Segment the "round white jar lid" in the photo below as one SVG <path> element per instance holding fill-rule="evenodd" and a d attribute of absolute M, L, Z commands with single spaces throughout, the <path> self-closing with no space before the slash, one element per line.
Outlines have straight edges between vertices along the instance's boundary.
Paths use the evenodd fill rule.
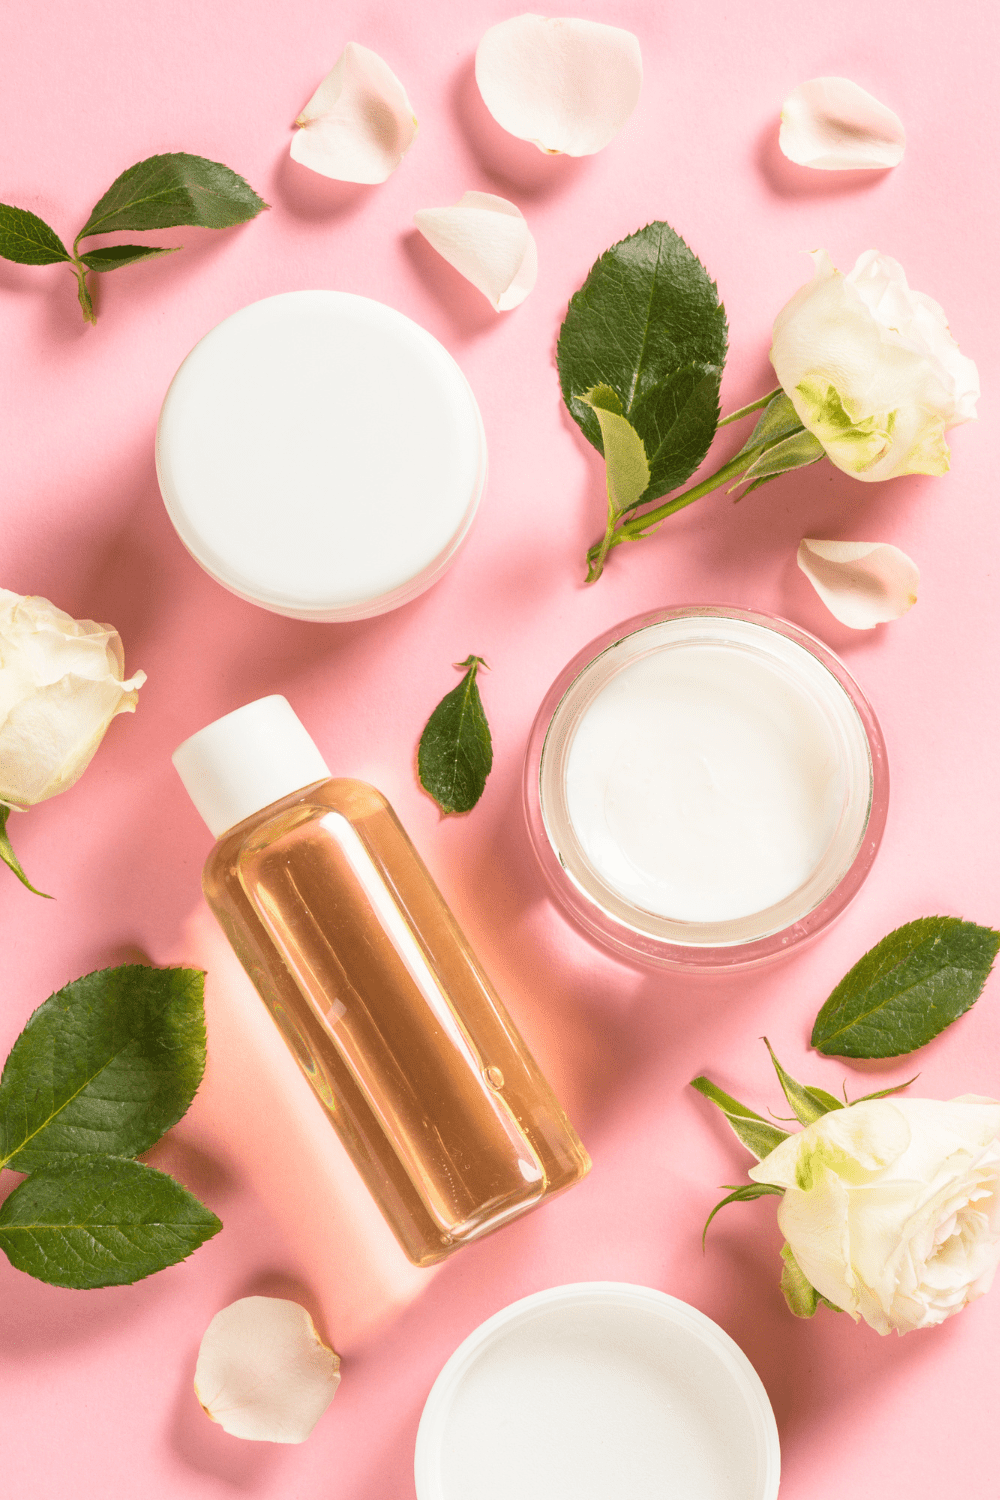
<path fill-rule="evenodd" d="M 698 1310 L 661 1292 L 632 1284 L 593 1282 L 559 1287 L 522 1299 L 490 1319 L 468 1337 L 440 1372 L 425 1405 L 416 1443 L 415 1476 L 417 1500 L 605 1500 L 612 1495 L 647 1500 L 676 1496 L 712 1500 L 776 1500 L 781 1456 L 775 1420 L 764 1387 L 746 1356 L 726 1333 Z"/>
<path fill-rule="evenodd" d="M 461 369 L 440 343 L 413 321 L 381 303 L 349 293 L 320 290 L 285 293 L 252 304 L 226 319 L 200 341 L 179 368 L 164 401 L 157 430 L 156 457 L 160 487 L 168 513 L 183 543 L 207 572 L 236 595 L 285 616 L 320 621 L 363 619 L 406 603 L 431 585 L 447 567 L 471 525 L 486 478 L 486 444 L 478 406 Z"/>

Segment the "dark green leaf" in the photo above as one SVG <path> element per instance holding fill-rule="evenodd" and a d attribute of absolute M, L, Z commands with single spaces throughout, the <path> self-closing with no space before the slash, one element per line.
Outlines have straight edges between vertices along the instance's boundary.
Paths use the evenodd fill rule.
<path fill-rule="evenodd" d="M 83 1157 L 59 1167 L 34 1172 L 12 1192 L 0 1208 L 0 1246 L 14 1267 L 52 1285 L 81 1289 L 130 1284 L 184 1259 L 222 1227 L 216 1216 L 172 1178 L 138 1162 L 114 1158 Z"/>
<path fill-rule="evenodd" d="M 455 667 L 466 672 L 462 682 L 442 699 L 432 713 L 421 735 L 418 751 L 418 770 L 420 782 L 445 813 L 463 813 L 475 806 L 482 794 L 492 765 L 493 752 L 490 732 L 476 680 L 479 667 L 487 665 L 481 657 L 470 656 Z"/>
<path fill-rule="evenodd" d="M 707 1219 L 703 1231 L 703 1250 L 705 1245 L 708 1227 L 721 1208 L 735 1202 L 753 1201 L 767 1195 L 783 1196 L 785 1190 L 772 1184 L 751 1183 L 737 1187 L 725 1198 L 715 1205 Z"/>
<path fill-rule="evenodd" d="M 927 917 L 908 923 L 887 935 L 854 966 L 834 990 L 816 1017 L 811 1044 L 824 1054 L 862 1058 L 886 1058 L 908 1053 L 930 1041 L 973 1005 L 981 993 L 1000 946 L 1000 932 L 951 917 Z"/>
<path fill-rule="evenodd" d="M 703 1075 L 691 1081 L 691 1085 L 723 1111 L 739 1139 L 758 1160 L 762 1160 L 790 1134 L 778 1128 L 720 1089 Z"/>
<path fill-rule="evenodd" d="M 31 212 L 10 205 L 0 204 L 0 256 L 19 263 L 39 265 L 70 261 L 72 257 L 54 231 L 42 220 Z"/>
<path fill-rule="evenodd" d="M 90 251 L 81 254 L 80 258 L 91 271 L 106 272 L 174 252 L 182 247 L 162 247 L 131 245 L 123 244 Z"/>
<path fill-rule="evenodd" d="M 251 220 L 267 206 L 243 178 L 224 165 L 186 153 L 170 153 L 148 158 L 123 171 L 95 206 L 76 241 L 98 233 L 149 230 L 185 225 L 222 229 Z"/>
<path fill-rule="evenodd" d="M 87 975 L 54 994 L 33 1013 L 10 1053 L 0 1081 L 0 1163 L 27 1172 L 84 1155 L 133 1156 L 147 1149 L 186 1112 L 201 1079 L 205 1061 L 203 975 L 198 971 L 128 965 Z"/>
<path fill-rule="evenodd" d="M 669 225 L 658 220 L 610 248 L 596 261 L 581 289 L 572 297 L 560 334 L 557 356 L 563 399 L 590 443 L 603 453 L 599 420 L 585 397 L 595 386 L 609 386 L 620 399 L 622 410 L 643 440 L 653 476 L 644 499 L 651 500 L 684 481 L 703 459 L 716 427 L 718 384 L 727 349 L 726 319 L 714 284 L 697 258 Z"/>
<path fill-rule="evenodd" d="M 11 810 L 7 804 L 0 804 L 0 858 L 26 887 L 29 891 L 46 899 L 52 899 L 52 897 L 36 889 L 31 883 L 23 869 L 13 849 L 7 830 L 7 823 Z"/>
<path fill-rule="evenodd" d="M 802 1085 L 795 1081 L 784 1069 L 777 1058 L 766 1036 L 765 1044 L 768 1048 L 772 1062 L 787 1100 L 799 1122 L 806 1127 L 831 1110 L 845 1107 L 835 1097 L 822 1090 L 814 1089 Z"/>

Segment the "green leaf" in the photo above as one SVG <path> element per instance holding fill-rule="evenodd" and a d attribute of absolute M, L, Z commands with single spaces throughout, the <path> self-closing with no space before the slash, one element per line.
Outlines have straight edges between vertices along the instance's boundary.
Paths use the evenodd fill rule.
<path fill-rule="evenodd" d="M 763 1196 L 772 1195 L 783 1197 L 784 1189 L 772 1184 L 751 1183 L 737 1187 L 725 1198 L 715 1205 L 707 1219 L 703 1231 L 702 1243 L 704 1248 L 708 1228 L 716 1215 L 723 1207 L 735 1202 L 753 1201 Z"/>
<path fill-rule="evenodd" d="M 597 386 L 583 398 L 591 405 L 600 424 L 606 468 L 606 480 L 610 520 L 637 505 L 649 482 L 650 470 L 642 440 L 631 424 L 621 413 L 621 402 L 609 386 Z"/>
<path fill-rule="evenodd" d="M 130 1284 L 184 1259 L 222 1227 L 219 1219 L 172 1177 L 134 1161 L 99 1157 L 82 1157 L 63 1166 L 35 1171 L 0 1205 L 0 1247 L 16 1268 L 52 1285 L 80 1289 Z"/>
<path fill-rule="evenodd" d="M 71 261 L 72 257 L 54 231 L 42 219 L 30 212 L 11 205 L 0 204 L 0 256 L 17 263 L 40 265 Z"/>
<path fill-rule="evenodd" d="M 691 1085 L 723 1111 L 739 1139 L 758 1160 L 762 1160 L 790 1134 L 778 1128 L 710 1082 L 706 1077 L 700 1076 L 691 1081 Z"/>
<path fill-rule="evenodd" d="M 244 179 L 227 167 L 198 156 L 180 152 L 153 156 L 138 163 L 121 174 L 97 203 L 75 241 L 106 232 L 151 230 L 183 225 L 220 229 L 246 222 L 268 207 Z"/>
<path fill-rule="evenodd" d="M 1000 947 L 1000 932 L 955 918 L 934 916 L 918 919 L 892 931 L 854 965 L 820 1009 L 812 1033 L 811 1044 L 823 1054 L 861 1058 L 887 1058 L 908 1053 L 926 1044 L 972 1006 L 979 997 Z"/>
<path fill-rule="evenodd" d="M 7 830 L 7 822 L 12 809 L 7 804 L 0 804 L 0 858 L 26 887 L 29 891 L 46 899 L 53 899 L 51 896 L 36 889 L 31 883 L 23 869 L 13 849 Z"/>
<path fill-rule="evenodd" d="M 26 1173 L 84 1155 L 133 1156 L 147 1149 L 186 1112 L 201 1079 L 205 1062 L 203 976 L 199 971 L 128 965 L 92 973 L 66 986 L 37 1008 L 13 1046 L 0 1080 L 0 1163 Z"/>
<path fill-rule="evenodd" d="M 600 422 L 586 395 L 596 387 L 609 386 L 619 398 L 622 412 L 643 439 L 652 478 L 644 499 L 651 500 L 683 482 L 705 457 L 718 420 L 717 393 L 727 349 L 726 318 L 713 282 L 698 259 L 669 225 L 658 220 L 610 248 L 593 266 L 580 290 L 571 299 L 559 337 L 557 360 L 563 397 L 571 414 L 593 446 L 604 452 Z"/>
<path fill-rule="evenodd" d="M 162 247 L 131 245 L 123 244 L 90 251 L 80 255 L 80 260 L 92 271 L 105 272 L 175 252 L 182 247 Z"/>
<path fill-rule="evenodd" d="M 845 1107 L 836 1098 L 825 1091 L 806 1087 L 795 1081 L 783 1068 L 776 1056 L 766 1036 L 765 1044 L 768 1048 L 772 1062 L 787 1100 L 798 1120 L 803 1126 L 807 1126 L 833 1109 L 839 1109 Z"/>
<path fill-rule="evenodd" d="M 491 735 L 476 680 L 479 667 L 488 665 L 481 657 L 472 655 L 455 666 L 466 673 L 461 683 L 444 697 L 431 714 L 421 735 L 418 751 L 418 771 L 421 784 L 445 813 L 465 813 L 475 806 L 483 792 L 493 759 Z"/>

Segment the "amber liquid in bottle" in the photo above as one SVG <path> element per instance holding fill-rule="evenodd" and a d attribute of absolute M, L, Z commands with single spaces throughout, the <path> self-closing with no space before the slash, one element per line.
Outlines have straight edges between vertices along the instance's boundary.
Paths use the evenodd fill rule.
<path fill-rule="evenodd" d="M 204 888 L 213 910 L 406 1253 L 417 1265 L 430 1265 L 580 1180 L 590 1168 L 589 1157 L 466 942 L 445 902 L 387 802 L 374 788 L 353 779 L 332 779 L 296 791 L 223 834 L 205 867 Z"/>

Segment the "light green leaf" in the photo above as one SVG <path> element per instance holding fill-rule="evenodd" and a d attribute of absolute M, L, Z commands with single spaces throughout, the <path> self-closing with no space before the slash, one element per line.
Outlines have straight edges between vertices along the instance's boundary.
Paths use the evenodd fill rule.
<path fill-rule="evenodd" d="M 491 768 L 493 755 L 491 735 L 476 680 L 479 666 L 488 666 L 482 657 L 472 655 L 455 666 L 466 673 L 462 682 L 444 697 L 431 714 L 421 735 L 418 750 L 418 773 L 421 784 L 445 813 L 465 813 L 475 806 L 482 794 Z"/>
<path fill-rule="evenodd" d="M 691 1086 L 716 1105 L 726 1116 L 732 1128 L 742 1143 L 760 1162 L 789 1135 L 720 1089 L 704 1076 L 700 1076 L 691 1081 Z"/>
<path fill-rule="evenodd" d="M 588 441 L 603 452 L 601 423 L 587 396 L 595 387 L 608 386 L 618 395 L 622 412 L 642 438 L 652 478 L 644 499 L 651 500 L 684 482 L 704 458 L 714 435 L 718 418 L 718 387 L 727 351 L 726 318 L 713 282 L 695 255 L 668 224 L 658 220 L 613 246 L 596 261 L 582 287 L 571 299 L 559 338 L 557 357 L 563 399 Z"/>
<path fill-rule="evenodd" d="M 35 1171 L 0 1205 L 0 1247 L 16 1268 L 52 1285 L 80 1289 L 130 1284 L 184 1259 L 222 1227 L 219 1219 L 174 1179 L 138 1162 L 114 1158 L 83 1157 L 59 1167 Z"/>
<path fill-rule="evenodd" d="M 175 252 L 182 247 L 160 247 L 122 244 L 81 253 L 80 258 L 91 271 L 105 272 Z"/>
<path fill-rule="evenodd" d="M 606 468 L 606 481 L 610 520 L 637 505 L 649 483 L 650 471 L 643 442 L 631 424 L 621 413 L 621 403 L 609 386 L 597 386 L 582 398 L 593 408 L 600 424 Z"/>
<path fill-rule="evenodd" d="M 11 809 L 7 804 L 0 804 L 0 859 L 5 863 L 28 890 L 47 899 L 54 899 L 34 887 L 26 875 L 13 849 L 7 830 L 7 824 Z"/>
<path fill-rule="evenodd" d="M 49 225 L 29 211 L 10 205 L 0 204 L 0 256 L 19 263 L 36 265 L 51 264 L 73 259 L 65 246 Z"/>
<path fill-rule="evenodd" d="M 765 1044 L 768 1048 L 772 1062 L 787 1100 L 799 1122 L 805 1127 L 832 1110 L 845 1107 L 835 1097 L 822 1090 L 809 1088 L 798 1083 L 785 1071 L 776 1056 L 766 1036 Z"/>
<path fill-rule="evenodd" d="M 713 1208 L 706 1221 L 703 1231 L 703 1250 L 708 1228 L 716 1215 L 723 1207 L 735 1202 L 753 1201 L 763 1196 L 772 1195 L 783 1197 L 784 1189 L 772 1184 L 752 1183 L 736 1187 L 722 1200 Z"/>
<path fill-rule="evenodd" d="M 955 918 L 934 916 L 918 919 L 892 931 L 854 965 L 821 1008 L 812 1031 L 811 1044 L 824 1054 L 862 1058 L 886 1058 L 908 1053 L 926 1044 L 973 1005 L 981 993 L 1000 947 L 1000 932 Z"/>
<path fill-rule="evenodd" d="M 147 1149 L 185 1113 L 200 1082 L 205 1064 L 203 976 L 199 971 L 128 965 L 87 975 L 54 994 L 33 1013 L 9 1055 L 0 1080 L 0 1163 L 26 1173 L 85 1155 L 134 1156 Z"/>
<path fill-rule="evenodd" d="M 222 229 L 246 222 L 268 207 L 243 178 L 224 165 L 187 153 L 179 152 L 153 156 L 134 165 L 120 175 L 95 206 L 75 242 L 90 236 L 109 232 L 150 230 L 185 225 Z"/>

